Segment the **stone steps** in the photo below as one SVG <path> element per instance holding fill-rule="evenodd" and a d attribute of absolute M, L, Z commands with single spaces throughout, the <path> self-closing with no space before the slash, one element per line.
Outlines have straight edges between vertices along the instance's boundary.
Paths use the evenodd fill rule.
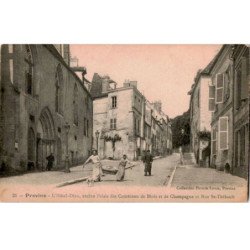
<path fill-rule="evenodd" d="M 196 163 L 196 162 L 195 158 L 194 153 L 184 153 L 183 156 L 183 165 L 195 165 Z"/>

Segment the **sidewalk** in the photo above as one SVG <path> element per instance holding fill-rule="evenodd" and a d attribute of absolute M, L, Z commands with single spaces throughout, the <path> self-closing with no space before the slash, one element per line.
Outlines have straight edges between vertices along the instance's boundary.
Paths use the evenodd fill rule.
<path fill-rule="evenodd" d="M 84 168 L 80 165 L 75 167 L 70 168 L 71 173 L 66 173 L 62 171 L 48 171 L 44 172 L 26 173 L 22 175 L 7 177 L 1 177 L 0 180 L 0 185 L 25 185 L 57 185 L 62 184 L 66 182 L 70 182 L 74 180 L 82 179 L 86 178 L 92 174 L 92 166 L 91 164 L 87 164 Z M 117 168 L 119 161 L 111 160 L 102 160 L 102 165 L 116 166 Z M 136 166 L 137 165 L 141 163 L 140 162 L 134 162 Z"/>
<path fill-rule="evenodd" d="M 222 172 L 215 169 L 209 168 L 197 167 L 193 165 L 178 165 L 175 172 L 171 185 L 172 187 L 181 186 L 187 187 L 206 186 L 212 186 L 216 187 L 227 186 L 242 187 L 246 187 L 248 182 L 244 179 L 237 176 L 231 175 L 232 174 Z"/>

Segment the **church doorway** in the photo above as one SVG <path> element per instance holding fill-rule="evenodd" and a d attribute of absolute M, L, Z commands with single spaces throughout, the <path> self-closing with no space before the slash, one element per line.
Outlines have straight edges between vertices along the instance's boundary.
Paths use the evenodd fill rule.
<path fill-rule="evenodd" d="M 41 113 L 38 123 L 37 130 L 37 164 L 36 164 L 39 169 L 44 170 L 46 169 L 47 160 L 45 159 L 52 153 L 53 153 L 55 158 L 56 158 L 55 151 L 55 135 L 54 124 L 52 116 L 50 111 L 48 108 L 44 108 Z"/>

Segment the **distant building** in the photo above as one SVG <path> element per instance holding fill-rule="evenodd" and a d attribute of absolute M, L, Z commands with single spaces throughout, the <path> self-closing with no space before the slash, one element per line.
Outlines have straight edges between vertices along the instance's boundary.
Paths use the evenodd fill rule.
<path fill-rule="evenodd" d="M 211 123 L 211 118 L 212 114 L 208 107 L 209 91 L 209 87 L 211 84 L 211 79 L 209 75 L 210 68 L 210 64 L 203 70 L 198 71 L 191 89 L 188 94 L 191 96 L 190 99 L 190 139 L 191 149 L 195 156 L 196 163 L 202 166 L 209 166 L 209 153 L 207 154 L 205 153 L 207 148 L 210 147 Z"/>
<path fill-rule="evenodd" d="M 1 75 L 0 82 L 1 86 L 0 99 L 0 158 L 1 170 L 9 170 L 14 169 L 24 171 L 30 169 L 44 169 L 47 163 L 46 158 L 50 153 L 54 153 L 55 159 L 54 164 L 56 168 L 64 168 L 66 154 L 67 136 L 67 130 L 65 125 L 69 124 L 70 126 L 68 137 L 68 152 L 71 165 L 83 162 L 89 155 L 92 147 L 93 109 L 91 96 L 78 77 L 70 67 L 70 56 L 69 45 L 2 45 L 1 50 Z"/>
<path fill-rule="evenodd" d="M 152 132 L 153 135 L 152 140 L 152 151 L 154 155 L 160 155 L 165 156 L 171 153 L 172 151 L 172 132 L 170 120 L 168 116 L 162 111 L 162 105 L 161 101 L 157 101 L 152 103 L 152 114 L 153 118 L 152 121 L 153 125 Z"/>
<path fill-rule="evenodd" d="M 99 155 L 103 158 L 112 158 L 117 159 L 121 158 L 123 154 L 127 154 L 130 160 L 135 160 L 141 157 L 145 150 L 151 150 L 153 153 L 153 149 L 156 145 L 156 124 L 154 124 L 152 114 L 154 109 L 153 105 L 149 103 L 137 88 L 137 81 L 125 81 L 122 87 L 116 88 L 117 84 L 108 76 L 100 76 L 99 74 L 95 73 L 93 77 L 91 90 L 90 91 L 94 99 L 94 122 L 93 135 L 95 138 L 95 145 L 98 146 Z M 164 135 L 160 133 L 162 137 Z"/>
<path fill-rule="evenodd" d="M 123 154 L 127 154 L 129 159 L 138 159 L 142 152 L 143 135 L 144 107 L 144 96 L 139 92 L 135 86 L 130 86 L 125 83 L 123 87 L 119 88 L 116 88 L 116 83 L 107 76 L 102 77 L 95 73 L 92 82 L 91 94 L 94 98 L 94 123 L 93 132 L 95 138 L 95 132 L 99 130 L 100 134 L 98 141 L 98 151 L 101 158 L 113 158 L 117 159 L 121 158 Z M 97 145 L 97 138 L 94 144 Z"/>

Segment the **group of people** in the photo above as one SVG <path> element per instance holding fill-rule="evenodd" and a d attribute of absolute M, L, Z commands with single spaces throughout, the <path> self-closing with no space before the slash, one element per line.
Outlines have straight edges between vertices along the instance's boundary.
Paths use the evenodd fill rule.
<path fill-rule="evenodd" d="M 103 176 L 102 166 L 101 161 L 98 155 L 96 150 L 93 150 L 93 154 L 86 160 L 83 166 L 83 168 L 86 164 L 91 162 L 93 166 L 92 175 L 92 176 L 88 178 L 87 182 L 90 183 L 101 181 L 101 176 Z M 118 166 L 118 170 L 116 174 L 116 180 L 119 181 L 123 181 L 124 179 L 126 166 L 128 165 L 132 165 L 132 163 L 128 160 L 126 155 L 123 155 L 122 159 L 120 161 Z"/>
<path fill-rule="evenodd" d="M 87 159 L 83 166 L 83 168 L 86 164 L 92 162 L 93 166 L 92 176 L 88 178 L 87 182 L 90 183 L 101 181 L 101 177 L 103 174 L 101 161 L 98 155 L 96 150 L 93 150 L 93 154 Z M 123 181 L 125 176 L 125 170 L 127 165 L 132 165 L 130 161 L 128 160 L 126 155 L 123 155 L 123 156 L 118 165 L 118 170 L 116 176 L 116 180 L 119 181 Z M 144 164 L 144 176 L 151 176 L 151 171 L 152 167 L 153 157 L 149 150 L 148 150 L 144 156 L 143 155 L 142 160 Z"/>
<path fill-rule="evenodd" d="M 91 163 L 92 163 L 93 167 L 92 176 L 88 178 L 87 182 L 90 183 L 97 182 L 101 181 L 101 176 L 103 176 L 102 166 L 100 158 L 97 153 L 97 150 L 93 150 L 92 155 L 87 159 L 83 165 L 83 169 L 86 164 Z M 125 170 L 128 165 L 130 165 L 130 169 L 132 164 L 129 160 L 128 160 L 126 155 L 124 154 L 118 165 L 118 170 L 116 174 L 116 180 L 119 181 L 123 181 L 125 176 Z M 144 176 L 151 176 L 151 171 L 152 167 L 153 157 L 149 150 L 143 155 L 142 160 L 144 164 Z M 48 163 L 47 164 L 47 169 L 45 170 L 51 171 L 51 170 L 53 166 L 54 158 L 53 154 L 50 154 L 47 158 Z"/>

